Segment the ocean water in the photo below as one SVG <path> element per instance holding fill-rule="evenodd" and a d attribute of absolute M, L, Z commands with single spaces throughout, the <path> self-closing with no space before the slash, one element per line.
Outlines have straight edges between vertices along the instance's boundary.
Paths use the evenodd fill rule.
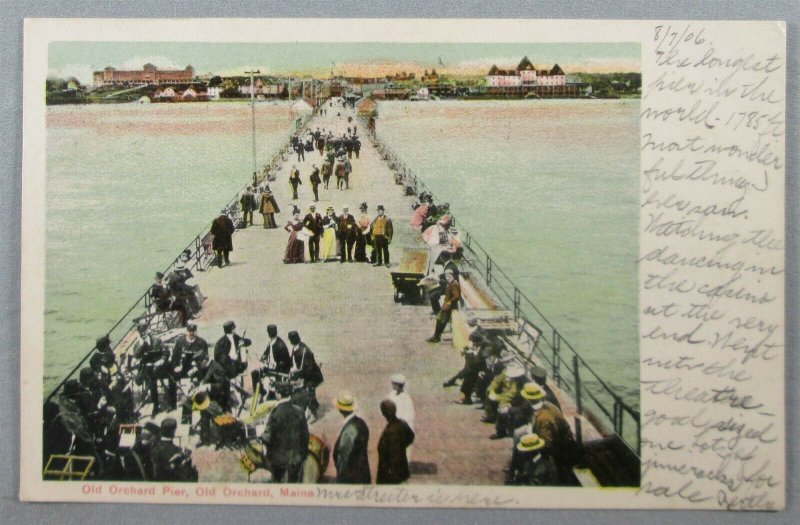
<path fill-rule="evenodd" d="M 207 228 L 217 212 L 252 176 L 251 113 L 249 104 L 224 103 L 128 104 L 48 107 L 47 112 L 47 188 L 45 332 L 45 394 L 93 347 L 95 339 L 109 329 L 153 282 L 154 273 L 167 267 L 183 247 Z M 293 119 L 289 104 L 257 103 L 257 165 L 267 162 L 291 134 Z"/>
<path fill-rule="evenodd" d="M 439 202 L 448 201 L 460 227 L 466 228 L 494 260 L 601 377 L 612 385 L 627 402 L 638 407 L 638 298 L 637 275 L 638 240 L 639 100 L 533 100 L 529 101 L 482 101 L 384 102 L 378 106 L 377 133 L 431 190 Z"/>
<path fill-rule="evenodd" d="M 638 406 L 637 288 L 638 164 L 638 101 L 556 101 L 396 102 L 379 104 L 378 132 L 441 200 L 450 202 L 460 227 L 466 227 L 501 267 L 605 380 L 614 385 L 627 401 Z M 56 106 L 47 111 L 47 212 L 45 346 L 45 390 L 46 394 L 92 347 L 95 338 L 106 332 L 145 291 L 156 270 L 165 268 L 187 243 L 206 229 L 211 218 L 247 181 L 252 173 L 249 105 L 241 103 L 195 103 L 183 104 Z M 288 104 L 257 104 L 258 164 L 265 163 L 286 140 L 294 123 Z"/>

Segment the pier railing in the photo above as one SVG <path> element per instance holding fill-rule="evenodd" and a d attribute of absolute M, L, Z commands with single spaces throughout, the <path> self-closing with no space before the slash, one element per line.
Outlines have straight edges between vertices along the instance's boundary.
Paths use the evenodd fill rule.
<path fill-rule="evenodd" d="M 166 275 L 172 270 L 182 255 L 188 250 L 189 254 L 189 260 L 186 265 L 190 270 L 205 271 L 213 261 L 215 255 L 211 247 L 211 236 L 208 226 L 193 238 L 179 253 L 162 272 Z M 137 321 L 153 310 L 152 298 L 150 294 L 150 286 L 144 292 L 107 332 L 112 348 L 116 348 Z M 291 153 L 290 145 L 286 143 L 279 150 L 261 169 L 255 176 L 254 180 L 248 180 L 222 209 L 234 222 L 242 215 L 239 209 L 239 199 L 242 192 L 246 190 L 247 186 L 258 185 L 269 180 L 269 174 L 279 166 L 286 155 Z M 93 347 L 83 357 L 57 385 L 43 401 L 46 405 L 59 391 L 69 379 L 73 378 L 95 351 L 97 347 Z M 308 116 L 298 120 L 301 128 L 308 122 Z M 292 121 L 296 131 L 298 122 Z"/>
<path fill-rule="evenodd" d="M 479 273 L 493 294 L 513 312 L 514 318 L 521 325 L 520 340 L 526 348 L 517 348 L 520 358 L 532 364 L 533 354 L 549 369 L 550 376 L 557 386 L 573 395 L 578 413 L 585 416 L 597 426 L 608 427 L 633 451 L 639 456 L 641 447 L 640 411 L 624 400 L 614 387 L 600 377 L 560 332 L 514 282 L 481 245 L 460 223 L 458 229 L 465 252 L 465 263 Z M 424 191 L 433 197 L 433 193 L 424 183 L 377 135 L 373 135 L 379 152 L 396 174 L 396 180 L 404 184 L 407 193 L 418 195 Z M 453 226 L 456 219 L 451 214 Z M 596 419 L 600 413 L 603 420 Z"/>

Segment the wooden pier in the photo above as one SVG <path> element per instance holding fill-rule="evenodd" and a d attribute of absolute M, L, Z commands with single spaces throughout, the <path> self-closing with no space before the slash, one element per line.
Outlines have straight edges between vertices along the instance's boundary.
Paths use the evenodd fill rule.
<path fill-rule="evenodd" d="M 258 359 L 267 344 L 266 324 L 277 324 L 280 336 L 286 341 L 288 331 L 296 330 L 315 354 L 326 380 L 316 391 L 321 405 L 319 420 L 309 427 L 312 433 L 325 439 L 332 450 L 343 419 L 330 402 L 342 390 L 349 390 L 356 398 L 359 414 L 370 428 L 369 454 L 374 483 L 377 460 L 377 443 L 385 423 L 378 406 L 391 390 L 390 375 L 403 372 L 416 410 L 415 431 L 410 484 L 502 484 L 510 455 L 511 440 L 489 440 L 495 427 L 480 422 L 482 411 L 453 403 L 460 396 L 457 388 L 444 389 L 441 384 L 462 367 L 462 358 L 447 338 L 440 344 L 426 343 L 435 325 L 428 306 L 412 306 L 395 303 L 390 273 L 398 268 L 404 247 L 424 247 L 418 233 L 408 227 L 414 197 L 407 197 L 364 130 L 360 130 L 362 146 L 358 160 L 353 154 L 349 190 L 336 190 L 334 176 L 328 189 L 320 186 L 317 211 L 324 216 L 326 207 L 332 205 L 338 215 L 346 204 L 357 217 L 359 204 L 367 201 L 371 218 L 382 203 L 394 226 L 394 237 L 390 247 L 391 267 L 374 267 L 367 263 L 343 263 L 286 264 L 282 262 L 289 234 L 282 229 L 263 229 L 260 215 L 255 214 L 255 225 L 234 233 L 231 265 L 195 275 L 205 295 L 209 296 L 197 321 L 200 335 L 212 346 L 223 334 L 222 323 L 234 319 L 238 332 L 253 340 L 248 356 L 251 368 L 260 366 Z M 305 153 L 305 160 L 297 163 L 295 153 L 278 169 L 277 180 L 269 184 L 282 210 L 275 220 L 281 228 L 291 217 L 292 204 L 297 204 L 304 217 L 313 198 L 309 177 L 314 163 L 321 168 L 324 158 L 316 151 Z M 247 475 L 239 466 L 239 452 L 204 447 L 194 450 L 194 460 L 200 472 L 200 481 L 247 482 Z M 357 125 L 354 110 L 327 106 L 327 115 L 313 117 L 308 124 L 309 129 L 332 130 L 338 137 L 347 130 L 349 115 Z M 296 165 L 302 177 L 298 200 L 293 201 L 288 179 L 292 165 Z M 335 477 L 335 469 L 331 463 L 323 480 Z M 249 372 L 245 374 L 245 387 L 250 389 Z"/>

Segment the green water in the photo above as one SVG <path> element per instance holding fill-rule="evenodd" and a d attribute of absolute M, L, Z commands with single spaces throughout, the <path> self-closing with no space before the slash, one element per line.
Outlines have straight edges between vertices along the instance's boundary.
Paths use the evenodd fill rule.
<path fill-rule="evenodd" d="M 638 101 L 485 101 L 479 102 L 381 103 L 378 131 L 440 199 L 450 201 L 460 225 L 466 227 L 569 341 L 630 402 L 638 405 L 637 293 L 636 274 L 638 207 Z M 66 106 L 48 108 L 45 353 L 45 388 L 48 392 L 65 374 L 147 289 L 155 271 L 165 268 L 185 245 L 207 228 L 211 217 L 251 178 L 250 107 L 242 103 L 179 104 Z M 288 137 L 293 122 L 288 105 L 258 104 L 257 109 L 258 163 L 265 163 Z"/>
<path fill-rule="evenodd" d="M 252 178 L 251 111 L 246 103 L 188 103 L 182 104 L 58 106 L 47 109 L 47 182 L 45 356 L 45 391 L 49 391 L 92 347 L 96 337 L 105 333 L 147 289 L 156 271 L 164 269 L 193 238 L 208 228 L 211 218 Z M 267 162 L 288 137 L 293 120 L 288 105 L 257 104 L 257 165 Z"/>
<path fill-rule="evenodd" d="M 549 101 L 397 102 L 379 104 L 378 134 L 425 183 L 440 202 L 449 201 L 458 225 L 468 229 L 498 264 L 602 378 L 614 386 L 628 402 L 638 406 L 638 324 L 637 301 L 639 126 L 639 100 L 553 100 Z"/>

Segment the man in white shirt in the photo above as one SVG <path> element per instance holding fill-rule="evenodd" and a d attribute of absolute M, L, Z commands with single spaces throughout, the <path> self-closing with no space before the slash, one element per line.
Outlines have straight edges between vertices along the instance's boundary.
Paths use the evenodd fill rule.
<path fill-rule="evenodd" d="M 405 391 L 406 379 L 403 374 L 398 373 L 391 376 L 392 391 L 385 397 L 394 402 L 396 406 L 396 415 L 398 419 L 404 420 L 413 431 L 414 427 L 415 411 L 411 397 Z M 408 460 L 410 461 L 413 446 L 409 446 L 406 450 Z"/>

